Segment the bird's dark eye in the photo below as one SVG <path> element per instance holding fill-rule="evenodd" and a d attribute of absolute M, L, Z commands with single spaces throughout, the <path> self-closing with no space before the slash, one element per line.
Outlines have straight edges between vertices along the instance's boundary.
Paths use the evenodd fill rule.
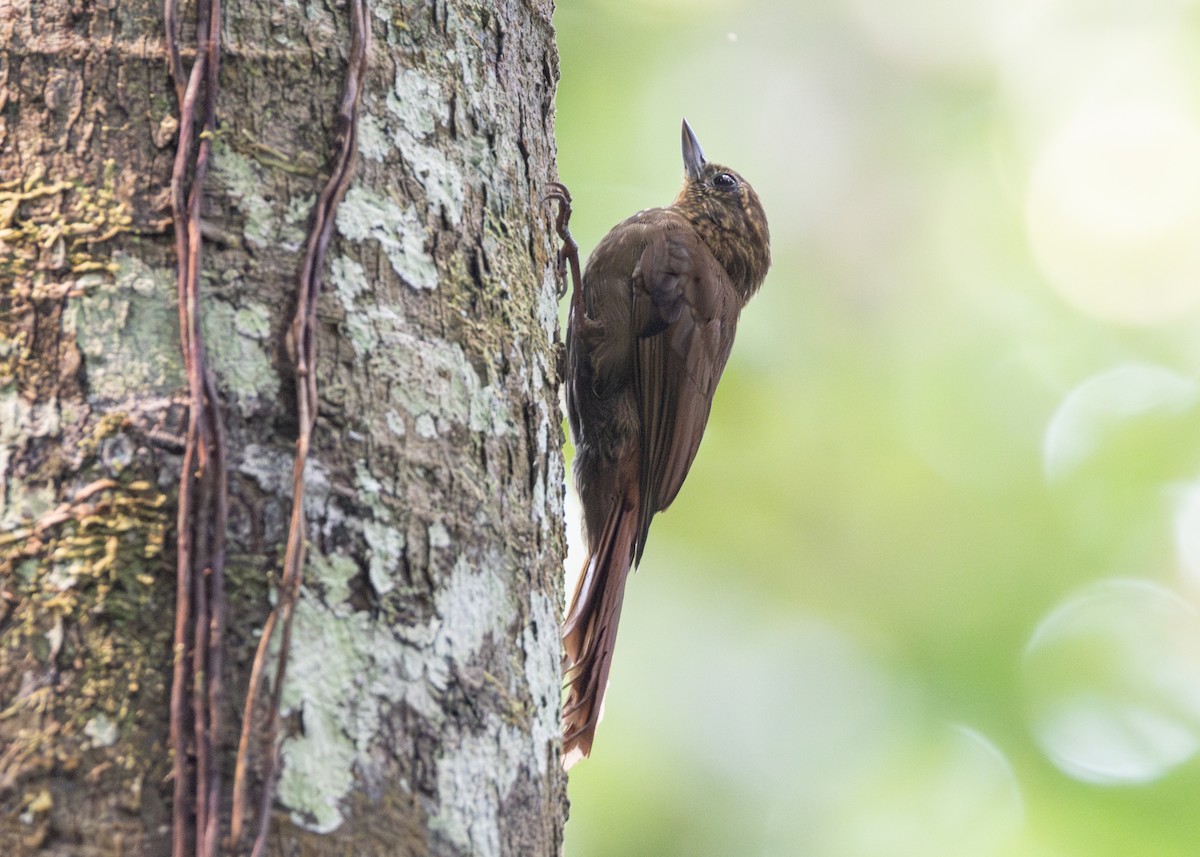
<path fill-rule="evenodd" d="M 712 181 L 713 187 L 723 190 L 731 190 L 737 188 L 738 182 L 735 177 L 728 173 L 719 173 L 713 177 Z"/>

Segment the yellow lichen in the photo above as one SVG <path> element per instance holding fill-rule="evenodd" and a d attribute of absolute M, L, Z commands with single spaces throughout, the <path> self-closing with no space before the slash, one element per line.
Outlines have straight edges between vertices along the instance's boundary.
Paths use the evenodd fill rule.
<path fill-rule="evenodd" d="M 90 484 L 56 509 L 0 535 L 0 589 L 5 595 L 9 628 L 0 647 L 0 663 L 32 675 L 58 675 L 54 682 L 30 689 L 0 714 L 0 743 L 11 747 L 0 759 L 0 788 L 32 770 L 78 762 L 77 755 L 93 745 L 83 728 L 98 711 L 108 714 L 120 729 L 138 715 L 145 692 L 162 693 L 166 631 L 153 619 L 170 600 L 171 586 L 164 586 L 162 554 L 170 521 L 166 496 L 145 479 L 127 486 L 107 479 Z"/>
<path fill-rule="evenodd" d="M 66 275 L 83 271 L 109 270 L 110 262 L 93 258 L 93 248 L 131 229 L 132 220 L 127 204 L 117 198 L 115 187 L 116 164 L 108 159 L 99 186 L 75 180 L 45 181 L 45 164 L 36 163 L 24 179 L 0 184 L 0 274 L 6 274 L 19 281 L 34 277 L 42 288 L 59 278 L 54 275 L 60 271 Z"/>

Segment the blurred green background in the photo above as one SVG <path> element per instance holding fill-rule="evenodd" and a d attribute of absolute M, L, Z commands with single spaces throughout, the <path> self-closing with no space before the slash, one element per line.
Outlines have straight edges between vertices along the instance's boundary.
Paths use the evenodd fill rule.
<path fill-rule="evenodd" d="M 1200 855 L 1200 385 L 1200 10 L 1195 2 L 1070 0 L 564 0 L 555 14 L 562 65 L 557 124 L 560 174 L 575 196 L 574 232 L 585 253 L 622 217 L 672 199 L 682 178 L 678 123 L 686 115 L 710 159 L 734 166 L 757 187 L 771 222 L 775 264 L 759 296 L 747 307 L 702 449 L 677 503 L 656 520 L 642 566 L 629 585 L 607 704 L 592 758 L 572 769 L 566 855 L 895 857 Z"/>

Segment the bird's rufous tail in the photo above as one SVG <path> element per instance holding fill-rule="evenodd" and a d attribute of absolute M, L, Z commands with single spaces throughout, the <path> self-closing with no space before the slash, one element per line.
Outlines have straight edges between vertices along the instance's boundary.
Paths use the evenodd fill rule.
<path fill-rule="evenodd" d="M 626 580 L 630 570 L 639 521 L 636 506 L 617 502 L 596 539 L 589 538 L 591 545 L 590 555 L 575 589 L 563 627 L 567 689 L 563 712 L 563 766 L 567 769 L 590 752 L 610 669 Z"/>

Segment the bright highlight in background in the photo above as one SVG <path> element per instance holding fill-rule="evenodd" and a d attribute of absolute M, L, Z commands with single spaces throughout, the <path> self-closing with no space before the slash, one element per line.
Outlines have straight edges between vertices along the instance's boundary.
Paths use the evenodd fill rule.
<path fill-rule="evenodd" d="M 1027 647 L 1025 666 L 1031 726 L 1049 758 L 1065 773 L 1084 781 L 1102 784 L 1142 783 L 1162 776 L 1189 758 L 1200 748 L 1200 612 L 1166 588 L 1146 581 L 1121 579 L 1099 582 L 1067 600 L 1041 623 Z"/>
<path fill-rule="evenodd" d="M 1085 380 L 1067 394 L 1055 412 L 1046 429 L 1043 452 L 1045 473 L 1052 481 L 1068 475 L 1098 451 L 1105 439 L 1123 427 L 1149 415 L 1182 413 L 1194 405 L 1200 388 L 1196 381 L 1161 366 L 1137 363 L 1129 363 L 1107 370 Z"/>
<path fill-rule="evenodd" d="M 1043 271 L 1057 291 L 1075 308 L 1104 320 L 1137 324 L 1151 324 L 1174 320 L 1200 305 L 1200 140 L 1200 128 L 1191 114 L 1167 103 L 1140 102 L 1106 103 L 1084 109 L 1065 123 L 1038 157 L 1030 183 L 1026 222 L 1033 251 Z"/>

